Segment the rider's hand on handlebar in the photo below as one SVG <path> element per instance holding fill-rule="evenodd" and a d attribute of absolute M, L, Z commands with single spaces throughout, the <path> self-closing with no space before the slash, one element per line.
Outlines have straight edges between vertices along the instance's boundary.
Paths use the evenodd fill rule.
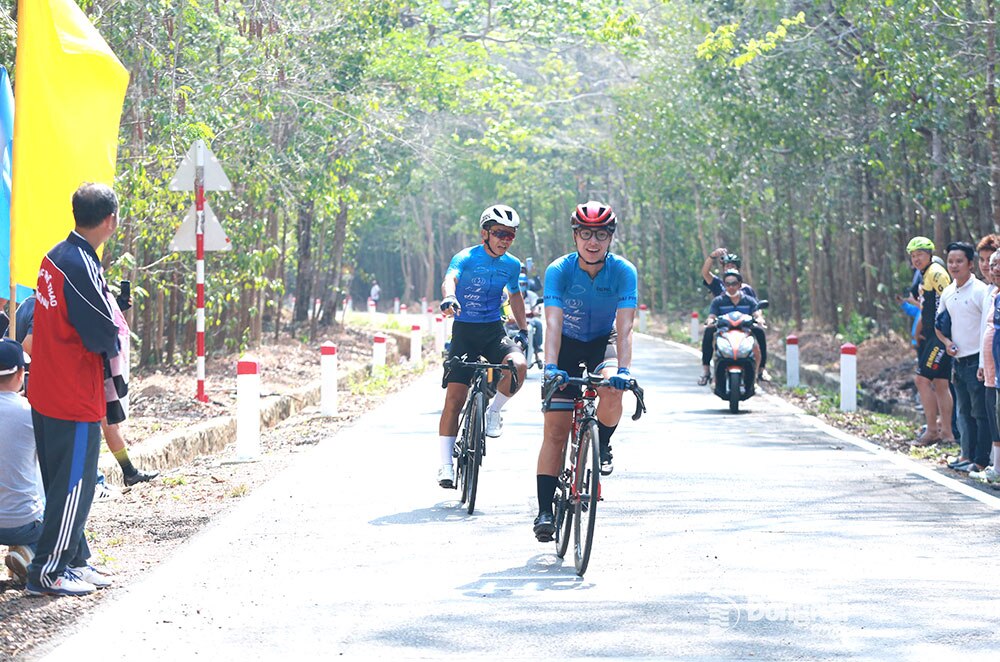
<path fill-rule="evenodd" d="M 556 364 L 546 364 L 544 370 L 544 380 L 547 382 L 555 380 L 558 383 L 564 383 L 568 381 L 569 377 L 568 372 L 564 370 L 560 370 Z"/>
<path fill-rule="evenodd" d="M 625 390 L 628 388 L 631 377 L 629 369 L 625 367 L 619 367 L 617 374 L 609 379 L 610 386 L 618 390 Z"/>
<path fill-rule="evenodd" d="M 514 338 L 515 344 L 516 342 L 526 356 L 527 355 L 529 343 L 528 342 L 528 334 L 526 329 L 520 329 Z"/>
<path fill-rule="evenodd" d="M 441 302 L 440 309 L 445 316 L 460 316 L 461 308 L 454 295 L 445 297 Z"/>

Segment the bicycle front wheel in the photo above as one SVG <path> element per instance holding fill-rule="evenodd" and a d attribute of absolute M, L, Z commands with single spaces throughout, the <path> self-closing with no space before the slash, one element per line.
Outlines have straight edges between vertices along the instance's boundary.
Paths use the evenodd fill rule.
<path fill-rule="evenodd" d="M 478 485 L 479 470 L 482 462 L 485 440 L 485 412 L 486 402 L 484 393 L 478 391 L 473 397 L 470 408 L 469 417 L 467 467 L 467 512 L 471 515 L 474 511 Z"/>
<path fill-rule="evenodd" d="M 573 505 L 570 488 L 572 480 L 571 473 L 572 459 L 575 455 L 575 442 L 567 441 L 564 446 L 564 457 L 563 468 L 558 477 L 557 489 L 554 499 L 554 507 L 555 539 L 558 557 L 563 559 L 568 549 L 573 520 L 572 511 Z"/>
<path fill-rule="evenodd" d="M 598 502 L 600 495 L 600 462 L 598 428 L 595 420 L 589 419 L 581 429 L 577 441 L 577 454 L 574 479 L 578 498 L 573 511 L 574 527 L 575 564 L 578 576 L 583 576 L 587 568 L 591 554 Z"/>

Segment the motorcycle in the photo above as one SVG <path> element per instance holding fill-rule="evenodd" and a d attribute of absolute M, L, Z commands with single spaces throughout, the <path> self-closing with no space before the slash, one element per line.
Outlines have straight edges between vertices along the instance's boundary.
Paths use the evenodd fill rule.
<path fill-rule="evenodd" d="M 714 393 L 720 398 L 728 402 L 730 413 L 739 412 L 739 402 L 754 396 L 757 378 L 757 365 L 755 355 L 756 340 L 753 334 L 753 329 L 757 322 L 752 316 L 738 311 L 733 311 L 717 318 L 714 345 Z M 758 309 L 765 309 L 768 305 L 768 301 L 760 301 Z"/>

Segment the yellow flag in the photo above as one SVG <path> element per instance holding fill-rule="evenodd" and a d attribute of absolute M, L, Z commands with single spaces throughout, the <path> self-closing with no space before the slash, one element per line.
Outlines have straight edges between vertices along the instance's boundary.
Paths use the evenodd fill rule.
<path fill-rule="evenodd" d="M 13 175 L 11 221 L 13 281 L 35 288 L 39 265 L 45 254 L 74 228 L 71 201 L 72 193 L 85 181 L 113 184 L 122 106 L 129 78 L 128 73 L 84 13 L 73 0 L 20 0 L 18 8 L 18 29 L 15 78 L 15 120 L 13 146 Z"/>

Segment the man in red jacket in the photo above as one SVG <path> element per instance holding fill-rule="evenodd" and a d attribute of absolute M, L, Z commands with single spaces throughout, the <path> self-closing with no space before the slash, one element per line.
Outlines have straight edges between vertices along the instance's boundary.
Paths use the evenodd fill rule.
<path fill-rule="evenodd" d="M 94 495 L 100 442 L 100 422 L 106 413 L 104 386 L 105 363 L 119 352 L 118 331 L 109 301 L 109 291 L 96 250 L 117 230 L 118 201 L 114 191 L 104 184 L 83 184 L 71 197 L 76 229 L 42 259 L 37 285 L 31 381 L 28 396 L 31 405 L 36 446 L 46 497 L 42 532 L 28 574 L 26 589 L 29 595 L 83 595 L 111 584 L 109 579 L 89 565 L 90 551 L 83 533 Z"/>

